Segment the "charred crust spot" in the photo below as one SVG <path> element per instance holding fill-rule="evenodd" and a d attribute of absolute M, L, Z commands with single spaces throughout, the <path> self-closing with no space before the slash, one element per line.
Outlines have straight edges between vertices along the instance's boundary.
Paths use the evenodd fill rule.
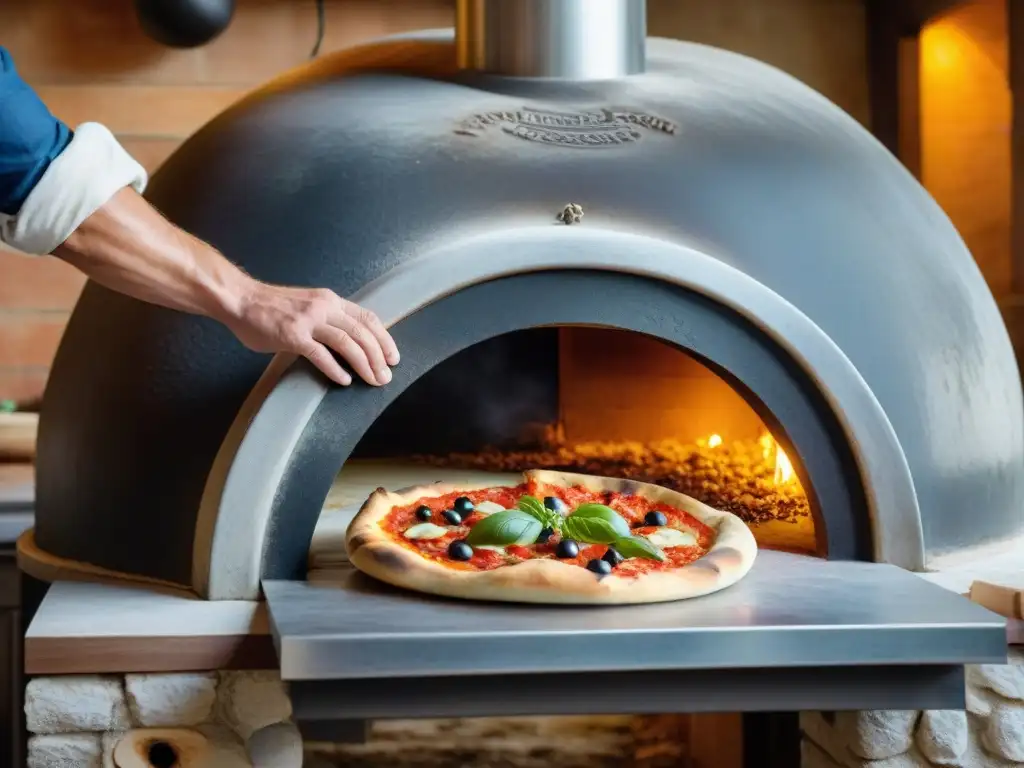
<path fill-rule="evenodd" d="M 712 552 L 711 555 L 715 560 L 720 561 L 739 562 L 742 558 L 741 553 L 736 549 L 732 547 L 723 547 Z"/>
<path fill-rule="evenodd" d="M 622 484 L 621 488 L 619 492 L 625 496 L 634 496 L 638 494 L 641 489 L 641 485 L 635 481 L 631 480 L 625 480 Z"/>
<path fill-rule="evenodd" d="M 714 573 L 721 573 L 721 570 L 719 566 L 712 557 L 704 557 L 692 563 L 689 567 L 695 569 L 705 570 Z"/>
<path fill-rule="evenodd" d="M 380 564 L 386 567 L 393 572 L 403 572 L 407 570 L 407 565 L 403 558 L 396 553 L 389 549 L 377 549 L 371 551 L 373 558 Z"/>
<path fill-rule="evenodd" d="M 350 553 L 354 552 L 367 544 L 368 541 L 364 534 L 358 534 L 350 539 L 347 545 Z"/>
<path fill-rule="evenodd" d="M 738 562 L 741 557 L 740 552 L 731 547 L 726 547 L 713 551 L 708 555 L 694 562 L 692 566 L 697 567 L 717 573 L 721 573 L 722 565 Z"/>

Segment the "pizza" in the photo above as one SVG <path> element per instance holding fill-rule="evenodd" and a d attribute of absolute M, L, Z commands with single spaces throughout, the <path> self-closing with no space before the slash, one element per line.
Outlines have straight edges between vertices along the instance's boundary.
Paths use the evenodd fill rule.
<path fill-rule="evenodd" d="M 713 509 L 685 495 L 655 485 L 628 480 L 569 473 L 536 470 L 525 472 L 523 482 L 514 486 L 457 486 L 439 483 L 393 492 L 380 488 L 369 497 L 345 532 L 349 561 L 362 572 L 392 585 L 422 592 L 465 599 L 564 604 L 628 604 L 679 600 L 709 594 L 734 584 L 750 571 L 758 549 L 750 529 L 737 516 Z"/>

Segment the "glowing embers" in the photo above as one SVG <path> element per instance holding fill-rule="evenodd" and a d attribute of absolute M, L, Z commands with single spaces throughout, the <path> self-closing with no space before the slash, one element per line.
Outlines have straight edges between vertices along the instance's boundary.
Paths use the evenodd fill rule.
<path fill-rule="evenodd" d="M 420 461 L 440 466 L 497 471 L 517 471 L 536 467 L 628 478 L 651 482 L 685 493 L 715 508 L 733 512 L 750 524 L 777 522 L 809 525 L 810 509 L 806 495 L 786 454 L 770 435 L 764 434 L 758 439 L 725 441 L 716 433 L 690 444 L 670 439 L 644 443 L 631 441 L 566 443 L 552 428 L 543 447 L 536 450 L 502 451 L 484 450 L 477 453 L 416 457 Z"/>

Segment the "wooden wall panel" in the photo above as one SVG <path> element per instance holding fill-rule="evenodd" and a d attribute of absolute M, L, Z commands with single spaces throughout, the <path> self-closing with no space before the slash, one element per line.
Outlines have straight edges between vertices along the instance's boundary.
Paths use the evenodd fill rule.
<path fill-rule="evenodd" d="M 174 138 L 163 138 L 122 136 L 121 142 L 128 152 L 151 174 L 168 158 L 181 143 L 182 139 Z"/>
<path fill-rule="evenodd" d="M 1008 38 L 1006 0 L 968 0 L 924 28 L 920 41 L 921 147 L 921 180 L 951 219 L 974 256 L 992 292 L 1001 299 L 1011 291 L 1011 139 L 1012 103 L 1008 73 Z"/>
<path fill-rule="evenodd" d="M 20 313 L 16 312 L 0 313 L 0 359 L 4 360 L 6 365 L 23 368 L 47 368 L 51 363 L 68 317 L 66 312 L 47 313 L 41 312 Z"/>
<path fill-rule="evenodd" d="M 117 135 L 126 136 L 164 138 L 183 138 L 193 133 L 244 95 L 244 89 L 177 86 L 90 85 L 78 86 L 58 86 L 44 85 L 37 88 L 41 97 L 56 116 L 73 127 L 86 121 L 101 122 Z"/>
<path fill-rule="evenodd" d="M 29 257 L 8 251 L 0 253 L 0 313 L 18 311 L 37 310 L 43 312 L 71 309 L 86 280 L 81 274 L 66 264 L 53 257 Z"/>

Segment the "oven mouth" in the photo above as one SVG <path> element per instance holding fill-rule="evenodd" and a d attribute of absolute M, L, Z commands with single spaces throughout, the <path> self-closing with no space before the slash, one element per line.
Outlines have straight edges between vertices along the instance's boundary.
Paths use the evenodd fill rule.
<path fill-rule="evenodd" d="M 834 559 L 871 560 L 872 554 L 866 499 L 839 424 L 818 390 L 762 331 L 716 302 L 682 288 L 623 273 L 564 270 L 510 276 L 471 286 L 425 307 L 391 328 L 399 347 L 417 351 L 411 362 L 395 368 L 395 378 L 387 389 L 361 386 L 329 390 L 313 413 L 289 459 L 273 500 L 273 511 L 263 547 L 263 578 L 304 579 L 310 530 L 315 526 L 330 486 L 367 431 L 411 384 L 457 353 L 483 341 L 526 328 L 610 327 L 656 338 L 689 354 L 727 382 L 752 407 L 792 461 L 806 492 L 814 523 L 818 554 Z M 495 307 L 516 307 L 516 312 L 493 311 Z"/>

